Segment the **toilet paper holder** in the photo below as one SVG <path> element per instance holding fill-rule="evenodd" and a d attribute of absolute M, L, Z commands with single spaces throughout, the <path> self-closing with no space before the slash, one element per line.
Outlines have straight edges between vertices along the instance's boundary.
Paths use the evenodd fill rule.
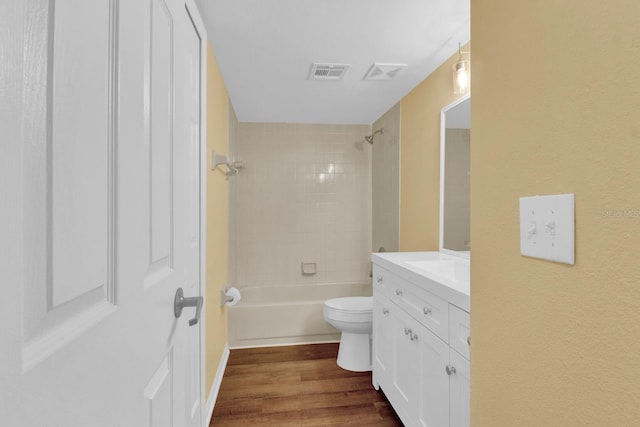
<path fill-rule="evenodd" d="M 235 300 L 234 296 L 230 295 L 228 295 L 229 287 L 226 287 L 220 290 L 221 300 L 220 306 L 222 307 L 226 305 L 226 304 L 234 301 Z"/>

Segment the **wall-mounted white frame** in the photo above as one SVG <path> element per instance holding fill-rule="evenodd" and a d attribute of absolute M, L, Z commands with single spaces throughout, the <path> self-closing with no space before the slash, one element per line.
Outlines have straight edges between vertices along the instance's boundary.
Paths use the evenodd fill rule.
<path fill-rule="evenodd" d="M 445 187 L 444 183 L 445 179 L 445 148 L 446 143 L 445 139 L 446 131 L 446 113 L 466 101 L 470 99 L 471 95 L 469 93 L 462 96 L 450 104 L 442 108 L 440 116 L 440 188 L 439 211 L 439 251 L 444 253 L 468 259 L 470 258 L 470 253 L 448 249 L 444 248 L 444 213 Z"/>

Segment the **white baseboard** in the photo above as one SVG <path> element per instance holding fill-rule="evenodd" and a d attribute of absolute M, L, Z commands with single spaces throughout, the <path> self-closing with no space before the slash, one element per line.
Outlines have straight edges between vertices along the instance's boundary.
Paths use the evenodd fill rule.
<path fill-rule="evenodd" d="M 291 346 L 315 344 L 340 343 L 340 334 L 337 334 L 337 338 L 330 336 L 329 338 L 320 340 L 316 339 L 307 339 L 303 337 L 299 339 L 292 339 L 288 338 L 281 340 L 279 338 L 273 339 L 246 340 L 240 344 L 230 346 L 230 349 L 240 349 L 257 348 L 274 347 Z"/>
<path fill-rule="evenodd" d="M 224 349 L 217 370 L 213 383 L 209 392 L 209 397 L 207 401 L 207 421 L 206 426 L 210 425 L 211 420 L 218 395 L 221 385 L 222 381 L 229 357 L 230 351 L 228 343 Z"/>

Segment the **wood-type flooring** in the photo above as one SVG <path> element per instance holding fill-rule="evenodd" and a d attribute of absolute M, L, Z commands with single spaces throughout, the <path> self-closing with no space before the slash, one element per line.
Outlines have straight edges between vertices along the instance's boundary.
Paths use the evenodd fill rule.
<path fill-rule="evenodd" d="M 231 350 L 229 359 L 211 421 L 211 426 L 373 426 L 403 426 L 382 392 L 374 390 L 371 381 L 371 372 L 358 373 L 344 370 L 336 365 L 338 343 Z"/>

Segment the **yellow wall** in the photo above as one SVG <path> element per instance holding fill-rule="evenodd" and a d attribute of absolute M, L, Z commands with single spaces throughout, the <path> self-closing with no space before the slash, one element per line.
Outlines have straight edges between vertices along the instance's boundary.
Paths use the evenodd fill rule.
<path fill-rule="evenodd" d="M 401 137 L 400 206 L 400 251 L 439 250 L 439 182 L 440 112 L 442 108 L 456 100 L 459 96 L 453 94 L 452 67 L 458 57 L 456 53 L 401 100 Z M 465 45 L 462 50 L 469 51 L 471 45 Z"/>
<path fill-rule="evenodd" d="M 471 263 L 472 291 L 471 413 L 473 426 L 637 426 L 640 422 L 640 81 L 638 74 L 640 67 L 640 4 L 637 0 L 597 1 L 544 0 L 540 1 L 486 0 L 472 2 L 473 67 L 471 196 L 473 253 Z M 519 254 L 518 197 L 554 193 L 576 193 L 576 264 L 570 266 L 524 257 Z"/>
<path fill-rule="evenodd" d="M 220 308 L 220 289 L 227 283 L 228 213 L 228 201 L 227 181 L 219 168 L 211 172 L 210 163 L 207 172 L 207 185 L 206 264 L 206 353 L 206 378 L 205 389 L 208 394 L 213 383 L 217 369 L 227 341 L 227 315 L 226 308 Z M 227 154 L 229 105 L 227 91 L 210 45 L 207 45 L 207 154 L 209 163 L 211 150 L 215 149 L 217 153 Z"/>

